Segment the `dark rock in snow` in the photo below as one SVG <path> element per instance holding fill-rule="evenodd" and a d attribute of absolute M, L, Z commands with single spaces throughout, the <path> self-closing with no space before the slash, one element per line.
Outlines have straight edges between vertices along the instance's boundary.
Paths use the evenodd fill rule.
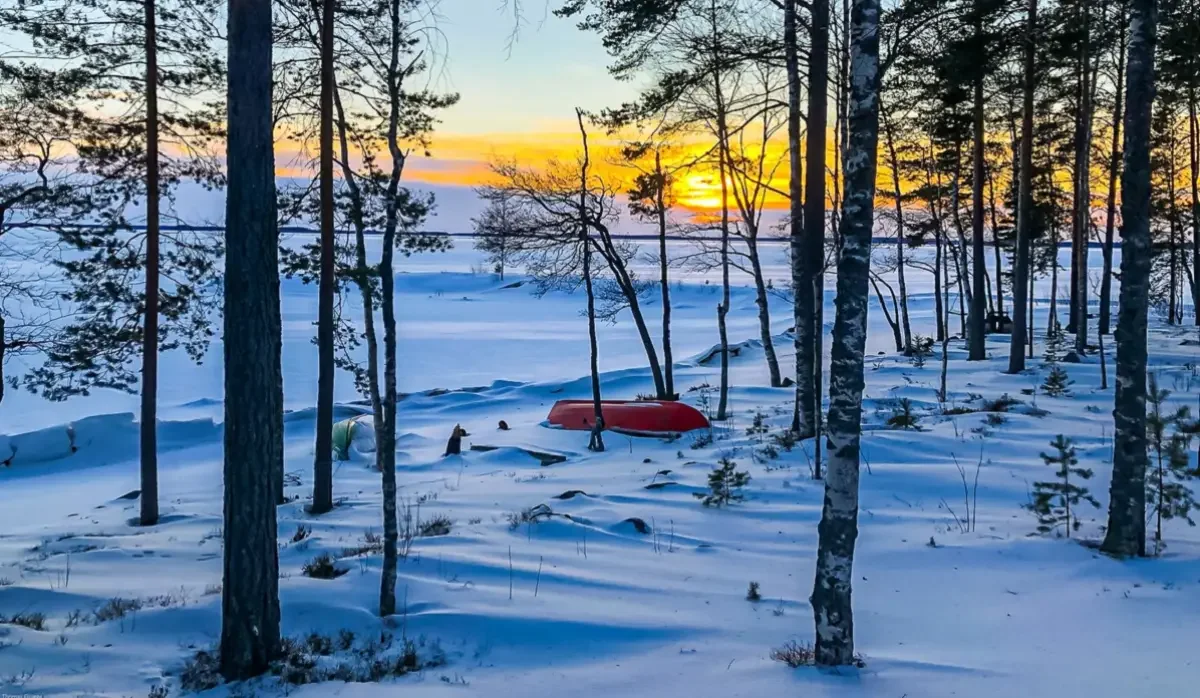
<path fill-rule="evenodd" d="M 651 531 L 650 526 L 643 520 L 637 517 L 632 517 L 624 520 L 622 523 L 630 523 L 638 533 L 645 534 L 649 534 Z"/>
<path fill-rule="evenodd" d="M 580 495 L 585 496 L 590 496 L 585 492 L 581 490 L 569 490 L 562 493 L 554 497 L 555 499 L 564 500 L 568 500 Z"/>

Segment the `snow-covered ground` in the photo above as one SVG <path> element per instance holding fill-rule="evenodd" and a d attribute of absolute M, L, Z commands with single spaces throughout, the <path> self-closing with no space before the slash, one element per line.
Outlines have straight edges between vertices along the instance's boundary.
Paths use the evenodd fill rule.
<path fill-rule="evenodd" d="M 1064 365 L 1074 382 L 1072 398 L 1027 394 L 1047 373 L 1039 357 L 1026 375 L 1006 376 L 1007 339 L 989 337 L 989 362 L 968 364 L 960 340 L 950 342 L 950 406 L 975 408 L 1006 393 L 1023 401 L 1005 414 L 943 415 L 936 399 L 940 356 L 920 368 L 895 355 L 890 333 L 872 299 L 864 425 L 864 469 L 854 596 L 857 640 L 866 668 L 831 673 L 788 668 L 768 655 L 789 640 L 812 641 L 811 589 L 822 489 L 810 476 L 811 441 L 773 457 L 764 450 L 791 420 L 791 390 L 769 388 L 761 348 L 751 340 L 733 361 L 733 417 L 707 445 L 693 433 L 673 442 L 607 434 L 607 453 L 586 452 L 586 434 L 539 427 L 554 400 L 586 396 L 586 331 L 580 294 L 539 297 L 477 272 L 478 255 L 463 250 L 405 261 L 399 278 L 401 390 L 412 393 L 399 407 L 400 496 L 420 522 L 448 516 L 449 535 L 418 537 L 400 571 L 401 614 L 385 623 L 376 616 L 380 557 L 368 549 L 381 521 L 379 482 L 367 456 L 340 464 L 335 475 L 336 511 L 314 519 L 302 507 L 312 488 L 315 290 L 295 282 L 284 283 L 286 454 L 294 502 L 279 509 L 282 625 L 287 637 L 351 630 L 357 646 L 384 633 L 418 639 L 422 654 L 439 644 L 448 663 L 386 683 L 332 683 L 284 688 L 273 679 L 214 689 L 209 695 L 477 696 L 868 696 L 873 698 L 1192 695 L 1200 683 L 1200 536 L 1183 522 L 1167 523 L 1165 553 L 1156 559 L 1117 562 L 1071 540 L 1031 536 L 1037 522 L 1023 508 L 1033 482 L 1051 474 L 1039 455 L 1058 432 L 1074 438 L 1101 509 L 1086 508 L 1079 537 L 1096 539 L 1104 522 L 1110 466 L 1112 390 L 1100 390 L 1099 358 Z M 104 393 L 54 406 L 18 392 L 6 396 L 0 415 L 0 440 L 19 446 L 11 466 L 0 470 L 0 616 L 45 614 L 43 630 L 0 623 L 0 694 L 142 696 L 163 682 L 177 695 L 180 668 L 197 650 L 213 648 L 219 632 L 222 527 L 220 346 L 204 366 L 192 369 L 176 356 L 164 360 L 160 459 L 163 524 L 149 530 L 130 525 L 137 501 L 120 498 L 137 487 L 136 432 L 134 398 Z M 694 405 L 719 368 L 696 361 L 715 341 L 715 277 L 682 272 L 673 288 L 678 389 Z M 1150 359 L 1176 404 L 1200 405 L 1196 332 L 1153 322 Z M 601 365 L 606 398 L 652 391 L 640 343 L 625 316 L 601 330 Z M 694 496 L 723 456 L 751 474 L 745 501 L 723 509 L 704 508 Z M 752 292 L 743 277 L 735 291 L 729 336 L 738 343 L 758 336 Z M 914 330 L 931 334 L 933 305 L 928 277 L 915 273 L 910 281 Z M 307 578 L 300 567 L 324 552 L 337 556 L 347 573 L 331 581 Z M 771 299 L 784 374 L 793 360 L 786 302 Z M 442 458 L 445 441 L 455 422 L 468 429 L 467 443 L 502 448 Z M 921 431 L 887 429 L 885 423 L 901 396 L 913 400 Z M 510 445 L 567 454 L 567 461 L 547 467 Z M 344 379 L 338 387 L 339 417 L 356 412 L 354 388 Z M 508 517 L 543 504 L 554 514 L 513 528 Z M 778 282 L 788 276 L 781 248 L 771 248 L 767 275 Z M 113 614 L 113 598 L 140 600 L 141 609 Z M 768 434 L 747 434 L 758 412 L 765 416 Z M 749 582 L 760 583 L 762 601 L 745 600 Z M 656 334 L 658 304 L 646 307 Z M 831 278 L 825 324 L 833 321 Z"/>

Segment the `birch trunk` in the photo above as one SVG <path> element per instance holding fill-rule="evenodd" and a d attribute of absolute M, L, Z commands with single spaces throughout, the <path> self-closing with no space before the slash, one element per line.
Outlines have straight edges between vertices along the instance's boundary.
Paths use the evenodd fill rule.
<path fill-rule="evenodd" d="M 269 0 L 234 0 L 228 7 L 228 63 L 239 67 L 228 75 L 228 149 L 240 155 L 229 160 L 226 202 L 226 259 L 224 283 L 224 534 L 220 672 L 232 682 L 264 673 L 279 651 L 278 555 L 276 505 L 282 494 L 283 442 L 283 403 L 276 196 L 272 128 L 272 18 Z"/>
<path fill-rule="evenodd" d="M 1189 157 L 1192 212 L 1192 275 L 1191 286 L 1195 324 L 1200 327 L 1200 126 L 1198 122 L 1200 106 L 1194 85 L 1190 85 L 1188 93 Z"/>
<path fill-rule="evenodd" d="M 381 425 L 385 422 L 380 388 L 378 336 L 375 326 L 375 301 L 372 293 L 369 268 L 366 255 L 364 205 L 361 189 L 357 180 L 357 176 L 349 165 L 348 124 L 335 79 L 334 90 L 334 100 L 337 111 L 338 136 L 343 178 L 350 196 L 350 215 L 355 231 L 355 282 L 359 289 L 363 310 L 364 333 L 367 349 L 367 365 L 368 395 L 372 409 L 373 423 Z M 383 471 L 382 452 L 378 447 L 375 452 L 375 466 L 377 471 Z"/>
<path fill-rule="evenodd" d="M 407 45 L 401 26 L 402 0 L 390 0 L 389 5 L 390 26 L 387 67 L 388 113 L 387 143 L 391 164 L 386 192 L 384 230 L 380 263 L 381 309 L 384 339 L 384 389 L 382 409 L 385 418 L 382 430 L 377 428 L 377 448 L 381 450 L 384 544 L 379 606 L 381 617 L 395 614 L 398 555 L 398 538 L 396 470 L 397 350 L 393 259 L 399 223 L 397 204 L 400 183 L 407 155 L 401 148 L 399 124 L 404 106 L 403 85 L 407 70 L 400 64 L 400 55 Z"/>
<path fill-rule="evenodd" d="M 1125 125 L 1124 165 L 1122 175 L 1122 245 L 1120 303 L 1116 333 L 1116 367 L 1114 459 L 1107 532 L 1101 550 L 1113 555 L 1145 555 L 1145 482 L 1147 462 L 1146 407 L 1147 324 L 1151 259 L 1150 220 L 1151 173 L 1150 168 L 1150 123 L 1155 91 L 1154 60 L 1158 10 L 1156 0 L 1132 0 L 1130 17 Z"/>
<path fill-rule="evenodd" d="M 851 55 L 848 147 L 845 162 L 846 195 L 843 204 L 842 252 L 838 264 L 838 291 L 832 350 L 829 425 L 830 454 L 819 538 L 815 582 L 811 600 L 816 628 L 815 662 L 824 666 L 846 665 L 855 663 L 852 600 L 853 557 L 857 531 L 861 402 L 864 383 L 863 353 L 865 346 L 879 114 L 878 87 L 878 0 L 854 0 L 851 24 Z"/>
<path fill-rule="evenodd" d="M 790 267 L 793 296 L 793 341 L 795 360 L 795 396 L 791 430 L 798 435 L 801 431 L 801 376 L 803 372 L 802 325 L 808 316 L 803 312 L 805 298 L 811 295 L 804 291 L 807 285 L 805 261 L 803 203 L 803 161 L 801 155 L 801 142 L 800 78 L 797 30 L 798 21 L 796 2 L 784 2 L 784 40 L 788 111 L 787 128 L 789 163 L 789 239 Z"/>

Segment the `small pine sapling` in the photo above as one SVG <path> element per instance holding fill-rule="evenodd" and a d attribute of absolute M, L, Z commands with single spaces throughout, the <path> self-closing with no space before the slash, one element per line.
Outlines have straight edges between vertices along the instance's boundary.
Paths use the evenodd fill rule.
<path fill-rule="evenodd" d="M 934 341 L 932 337 L 917 334 L 914 338 L 910 353 L 910 363 L 916 368 L 923 368 L 928 357 L 932 356 Z"/>
<path fill-rule="evenodd" d="M 1154 459 L 1153 469 L 1146 479 L 1146 502 L 1152 506 L 1156 521 L 1155 540 L 1155 552 L 1161 551 L 1163 539 L 1162 532 L 1162 520 L 1181 518 L 1195 526 L 1190 514 L 1198 505 L 1189 481 L 1197 475 L 1190 467 L 1189 449 L 1194 427 L 1188 407 L 1184 406 L 1173 412 L 1165 412 L 1164 407 L 1171 392 L 1164 388 L 1160 389 L 1157 374 L 1148 373 L 1146 429 L 1148 448 Z"/>
<path fill-rule="evenodd" d="M 899 403 L 892 416 L 888 418 L 887 425 L 896 429 L 919 429 L 918 424 L 919 416 L 913 412 L 911 400 L 908 398 L 900 398 Z"/>
<path fill-rule="evenodd" d="M 758 409 L 752 417 L 752 425 L 746 429 L 747 435 L 755 437 L 758 442 L 762 443 L 769 430 L 769 426 L 766 421 L 768 415 Z"/>
<path fill-rule="evenodd" d="M 749 584 L 746 596 L 746 600 L 752 602 L 757 602 L 761 600 L 760 588 L 759 583 L 755 581 L 751 581 Z"/>
<path fill-rule="evenodd" d="M 1070 396 L 1070 386 L 1075 382 L 1069 378 L 1066 371 L 1059 365 L 1056 362 L 1051 368 L 1041 387 L 1043 391 L 1047 396 L 1054 397 Z"/>
<path fill-rule="evenodd" d="M 1054 453 L 1050 454 L 1044 452 L 1040 454 L 1046 465 L 1056 466 L 1055 480 L 1035 482 L 1032 501 L 1025 506 L 1037 516 L 1039 532 L 1044 534 L 1052 532 L 1062 525 L 1069 539 L 1072 530 L 1078 530 L 1081 525 L 1072 507 L 1077 511 L 1080 502 L 1085 501 L 1099 509 L 1099 503 L 1085 486 L 1072 482 L 1072 476 L 1082 481 L 1090 479 L 1093 473 L 1091 469 L 1078 467 L 1078 460 L 1075 448 L 1070 439 L 1060 434 L 1049 444 L 1054 448 Z"/>
<path fill-rule="evenodd" d="M 1065 339 L 1061 328 L 1055 324 L 1051 326 L 1050 330 L 1047 335 L 1045 351 L 1043 357 L 1045 363 L 1053 365 L 1060 362 L 1064 354 L 1063 350 Z"/>
<path fill-rule="evenodd" d="M 708 481 L 709 493 L 694 493 L 695 497 L 702 500 L 702 504 L 706 507 L 721 507 L 736 502 L 743 501 L 745 497 L 740 490 L 751 480 L 748 472 L 735 470 L 737 465 L 726 456 L 718 460 L 719 466 L 710 473 Z"/>

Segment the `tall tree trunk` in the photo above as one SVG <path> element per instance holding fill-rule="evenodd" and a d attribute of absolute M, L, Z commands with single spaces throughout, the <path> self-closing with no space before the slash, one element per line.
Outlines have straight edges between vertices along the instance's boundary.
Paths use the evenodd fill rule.
<path fill-rule="evenodd" d="M 1178 244 L 1180 221 L 1176 197 L 1175 184 L 1178 174 L 1175 168 L 1174 137 L 1172 136 L 1172 151 L 1167 163 L 1167 192 L 1169 224 L 1168 228 L 1169 266 L 1168 324 L 1176 324 L 1182 315 L 1182 311 L 1179 307 L 1176 294 L 1179 284 L 1179 263 Z"/>
<path fill-rule="evenodd" d="M 1036 80 L 1036 45 L 1038 0 L 1028 0 L 1023 65 L 1023 109 L 1019 163 L 1017 242 L 1013 278 L 1013 318 L 1008 372 L 1015 374 L 1025 370 L 1025 357 L 1027 326 L 1032 321 L 1032 311 L 1026 306 L 1033 301 L 1030 286 L 1032 279 L 1030 267 L 1030 242 L 1032 234 L 1032 191 L 1031 187 L 1034 95 Z"/>
<path fill-rule="evenodd" d="M 906 279 L 905 244 L 905 223 L 899 161 L 895 145 L 895 138 L 889 114 L 881 99 L 880 110 L 888 151 L 890 168 L 892 176 L 893 194 L 897 224 L 896 231 L 897 274 L 899 301 L 898 319 L 903 333 L 903 351 L 908 354 L 912 349 L 912 338 L 908 307 Z"/>
<path fill-rule="evenodd" d="M 808 286 L 805 247 L 803 212 L 803 161 L 801 155 L 800 75 L 797 30 L 798 21 L 796 2 L 784 2 L 784 40 L 788 111 L 787 124 L 789 167 L 788 191 L 789 195 L 789 237 L 790 267 L 793 295 L 793 342 L 796 379 L 791 430 L 798 435 L 801 430 L 801 417 L 802 399 L 800 378 L 804 370 L 801 326 L 809 316 L 804 312 L 805 298 L 811 299 L 811 294 L 806 290 Z"/>
<path fill-rule="evenodd" d="M 852 19 L 852 65 L 848 147 L 845 165 L 846 196 L 843 206 L 842 252 L 838 264 L 837 310 L 833 332 L 829 424 L 831 448 L 819 538 L 814 590 L 810 599 L 814 613 L 816 642 L 814 656 L 817 665 L 846 665 L 855 663 L 853 627 L 852 588 L 854 550 L 857 533 L 860 443 L 865 341 L 867 328 L 868 292 L 879 118 L 878 83 L 878 0 L 854 0 Z"/>
<path fill-rule="evenodd" d="M 1189 159 L 1192 218 L 1192 277 L 1191 286 L 1195 324 L 1200 327 L 1200 124 L 1198 124 L 1200 105 L 1198 101 L 1195 84 L 1190 84 L 1188 90 Z M 1195 3 L 1192 2 L 1192 12 L 1195 13 Z"/>
<path fill-rule="evenodd" d="M 397 347 L 393 261 L 399 224 L 398 197 L 406 156 L 401 147 L 399 124 L 404 106 L 402 87 L 408 70 L 401 65 L 400 55 L 409 46 L 401 28 L 402 0 L 389 0 L 389 62 L 386 75 L 388 91 L 388 116 L 387 143 L 391 164 L 387 185 L 380 269 L 381 309 L 384 339 L 384 383 L 383 406 L 384 422 L 382 430 L 377 429 L 377 448 L 381 449 L 384 543 L 380 595 L 380 615 L 385 617 L 395 614 L 398 553 L 398 537 L 396 474 L 396 437 L 398 400 L 397 387 Z"/>
<path fill-rule="evenodd" d="M 949 334 L 948 315 L 944 308 L 945 303 L 943 288 L 946 284 L 943 274 L 945 253 L 943 247 L 943 232 L 940 225 L 936 225 L 934 232 L 935 255 L 934 266 L 934 286 L 936 325 L 936 340 L 940 342 Z"/>
<path fill-rule="evenodd" d="M 881 290 L 877 276 L 873 272 L 870 277 L 871 285 L 875 293 L 880 308 L 883 313 L 892 333 L 897 352 L 904 352 L 904 346 L 898 319 L 894 317 L 888 307 Z M 896 298 L 894 291 L 891 295 L 894 309 L 898 309 Z"/>
<path fill-rule="evenodd" d="M 1059 266 L 1057 257 L 1060 247 L 1057 220 L 1052 220 L 1050 227 L 1050 239 L 1048 243 L 1048 250 L 1051 261 L 1050 270 L 1051 282 L 1047 329 L 1048 333 L 1057 332 L 1060 328 L 1057 314 L 1058 274 Z M 1051 172 L 1050 176 L 1051 182 L 1054 175 Z"/>
<path fill-rule="evenodd" d="M 770 384 L 773 387 L 782 387 L 782 381 L 781 374 L 771 332 L 771 323 L 767 291 L 763 276 L 759 251 L 757 245 L 757 233 L 748 242 L 748 253 L 755 283 L 756 297 L 756 303 L 760 328 L 760 341 L 762 342 L 767 364 Z"/>
<path fill-rule="evenodd" d="M 154 526 L 159 520 L 157 463 L 157 402 L 159 311 L 159 261 L 160 225 L 158 98 L 158 78 L 156 0 L 145 0 L 144 5 L 146 72 L 146 187 L 147 193 L 145 302 L 142 356 L 143 361 L 140 415 L 140 526 Z"/>
<path fill-rule="evenodd" d="M 820 407 L 820 391 L 817 385 L 817 377 L 822 362 L 818 349 L 821 328 L 817 323 L 818 309 L 823 303 L 823 289 L 821 283 L 824 249 L 825 207 L 825 165 L 827 120 L 830 0 L 813 0 L 810 12 L 811 20 L 808 80 L 806 175 L 804 199 L 804 236 L 802 257 L 805 267 L 801 284 L 796 287 L 798 362 L 797 387 L 800 417 L 798 436 L 803 439 L 816 436 Z"/>
<path fill-rule="evenodd" d="M 2 404 L 5 393 L 5 378 L 4 369 L 5 353 L 7 348 L 6 339 L 6 325 L 3 315 L 0 315 L 0 404 Z M 3 231 L 3 212 L 0 210 L 0 231 Z"/>
<path fill-rule="evenodd" d="M 972 302 L 973 294 L 968 275 L 967 242 L 961 216 L 961 181 L 960 177 L 961 161 L 961 142 L 956 147 L 955 169 L 952 176 L 951 209 L 952 220 L 958 239 L 957 246 L 951 243 L 949 247 L 956 271 L 955 282 L 958 287 L 958 294 L 960 333 L 963 339 L 967 339 L 967 308 Z"/>
<path fill-rule="evenodd" d="M 1155 53 L 1158 9 L 1156 0 L 1132 0 L 1130 17 L 1125 125 L 1126 131 L 1121 189 L 1122 243 L 1120 302 L 1116 335 L 1116 374 L 1114 456 L 1108 524 L 1102 550 L 1114 556 L 1145 555 L 1145 480 L 1147 463 L 1146 408 L 1147 324 L 1151 260 L 1150 219 L 1151 172 L 1150 167 L 1150 121 L 1155 92 Z"/>
<path fill-rule="evenodd" d="M 224 301 L 224 521 L 222 623 L 219 657 L 221 675 L 232 682 L 264 673 L 279 651 L 278 554 L 276 504 L 282 495 L 283 441 L 283 407 L 277 225 L 272 120 L 272 18 L 269 0 L 231 0 L 228 9 L 228 64 L 239 67 L 228 75 L 228 150 L 240 156 L 229 160 L 227 172 Z"/>
<path fill-rule="evenodd" d="M 972 216 L 972 290 L 968 323 L 968 360 L 976 361 L 986 359 L 985 319 L 986 269 L 984 242 L 985 112 L 983 75 L 981 71 L 974 81 L 973 92 L 973 131 Z M 981 20 L 977 20 L 975 30 L 977 40 L 981 40 L 983 29 Z"/>
<path fill-rule="evenodd" d="M 1106 334 L 1110 333 L 1112 269 L 1118 177 L 1120 173 L 1122 152 L 1121 127 L 1123 116 L 1124 84 L 1126 62 L 1127 38 L 1125 30 L 1125 6 L 1121 2 L 1119 13 L 1118 24 L 1121 28 L 1118 43 L 1118 59 L 1116 69 L 1115 98 L 1112 119 L 1112 134 L 1108 175 L 1105 233 L 1103 248 L 1103 273 L 1100 286 L 1099 333 Z"/>
<path fill-rule="evenodd" d="M 604 452 L 603 433 L 605 424 L 602 412 L 601 393 L 598 365 L 598 347 L 596 327 L 595 300 L 591 268 L 591 246 L 589 232 L 589 218 L 586 205 L 590 162 L 590 155 L 587 132 L 583 120 L 583 111 L 577 108 L 576 113 L 583 146 L 583 160 L 581 164 L 579 203 L 579 220 L 583 260 L 583 274 L 587 299 L 587 311 L 589 326 L 590 371 L 593 403 L 593 427 L 590 435 L 588 449 L 595 452 Z"/>
<path fill-rule="evenodd" d="M 987 174 L 989 194 L 989 207 L 992 230 L 993 246 L 995 262 L 995 312 L 998 317 L 1004 316 L 1003 274 L 1003 261 L 1001 249 L 1001 243 L 997 233 L 999 228 L 992 168 L 989 168 Z"/>
<path fill-rule="evenodd" d="M 656 150 L 655 155 L 656 189 L 656 203 L 658 214 L 659 236 L 659 258 L 662 307 L 662 341 L 664 380 L 667 399 L 676 400 L 678 396 L 674 389 L 673 372 L 673 359 L 670 334 L 671 308 L 668 273 L 667 230 L 665 191 L 667 180 L 662 168 L 660 151 Z"/>
<path fill-rule="evenodd" d="M 728 418 L 729 365 L 729 349 L 726 319 L 730 308 L 729 216 L 727 175 L 728 171 L 729 135 L 721 72 L 722 60 L 718 46 L 720 41 L 714 4 L 711 19 L 713 50 L 713 76 L 717 126 L 720 187 L 721 193 L 721 242 L 722 300 L 717 309 L 719 337 L 721 348 L 721 372 L 717 419 L 724 420 Z"/>
<path fill-rule="evenodd" d="M 1081 356 L 1087 353 L 1088 317 L 1088 245 L 1091 226 L 1091 204 L 1090 177 L 1092 121 L 1091 46 L 1091 10 L 1089 0 L 1084 0 L 1081 4 L 1083 38 L 1081 42 L 1080 59 L 1080 101 L 1076 135 L 1075 182 L 1075 209 L 1073 217 L 1073 280 L 1071 305 L 1073 313 L 1071 321 L 1072 330 L 1075 334 L 1075 352 Z"/>
<path fill-rule="evenodd" d="M 334 396 L 334 247 L 333 116 L 334 68 L 333 53 L 334 31 L 334 0 L 322 0 L 320 43 L 321 56 L 320 133 L 320 268 L 318 310 L 318 379 L 313 498 L 310 510 L 313 515 L 325 513 L 333 509 L 332 454 L 333 402 Z"/>
<path fill-rule="evenodd" d="M 348 125 L 335 77 L 334 101 L 336 106 L 341 168 L 350 199 L 350 215 L 355 233 L 355 282 L 359 289 L 363 310 L 363 333 L 366 341 L 367 353 L 366 365 L 368 396 L 371 404 L 373 421 L 377 425 L 383 425 L 385 420 L 380 389 L 378 338 L 375 326 L 375 301 L 372 291 L 371 272 L 367 262 L 363 197 L 355 174 L 349 163 Z M 375 456 L 376 469 L 383 472 L 382 451 L 376 447 Z"/>

